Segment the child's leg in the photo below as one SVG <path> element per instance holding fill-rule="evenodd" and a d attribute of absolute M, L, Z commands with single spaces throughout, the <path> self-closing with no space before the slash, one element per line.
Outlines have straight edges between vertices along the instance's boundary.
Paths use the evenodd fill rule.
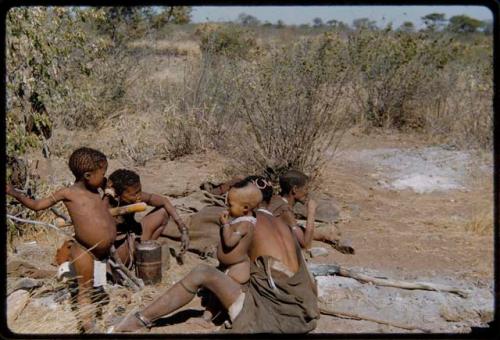
<path fill-rule="evenodd" d="M 150 240 L 154 240 L 158 239 L 168 222 L 169 216 L 167 212 L 164 208 L 160 208 L 154 210 L 144 217 L 141 221 L 142 230 L 141 241 Z"/>
<path fill-rule="evenodd" d="M 94 258 L 88 251 L 75 244 L 71 249 L 71 254 L 77 277 L 78 285 L 77 301 L 78 305 L 78 317 L 81 327 L 85 333 L 94 328 L 95 310 L 91 303 L 91 295 L 93 288 L 93 284 Z"/>
<path fill-rule="evenodd" d="M 340 252 L 346 254 L 354 254 L 355 252 L 350 241 L 345 239 L 342 239 L 340 230 L 334 225 L 329 225 L 327 226 L 319 227 L 315 228 L 313 236 L 313 240 L 324 242 L 331 245 L 335 249 Z"/>
<path fill-rule="evenodd" d="M 340 232 L 336 226 L 334 225 L 328 225 L 326 226 L 316 227 L 314 231 L 313 238 L 314 240 L 321 241 L 327 243 L 337 242 L 340 238 L 341 236 Z"/>
<path fill-rule="evenodd" d="M 133 259 L 130 254 L 130 248 L 128 239 L 124 239 L 126 240 L 116 249 L 116 253 L 124 265 L 125 265 L 128 269 L 130 264 Z"/>

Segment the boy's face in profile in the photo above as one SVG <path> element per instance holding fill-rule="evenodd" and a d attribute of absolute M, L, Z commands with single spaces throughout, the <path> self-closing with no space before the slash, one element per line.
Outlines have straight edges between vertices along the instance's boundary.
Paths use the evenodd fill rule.
<path fill-rule="evenodd" d="M 306 183 L 305 185 L 300 187 L 294 186 L 294 196 L 295 200 L 301 202 L 299 203 L 305 204 L 306 201 L 308 196 L 308 186 Z"/>
<path fill-rule="evenodd" d="M 231 189 L 228 194 L 227 199 L 227 207 L 228 205 L 229 214 L 233 217 L 238 217 L 246 215 L 248 211 L 248 205 L 245 205 L 241 200 L 236 190 L 232 189 Z"/>
<path fill-rule="evenodd" d="M 107 162 L 103 162 L 101 166 L 97 169 L 90 172 L 85 173 L 85 177 L 87 185 L 94 188 L 97 188 L 101 187 L 104 181 L 106 171 L 108 166 Z"/>
<path fill-rule="evenodd" d="M 136 203 L 141 201 L 141 196 L 142 188 L 140 183 L 137 183 L 137 184 L 127 187 L 120 196 L 120 200 L 123 202 L 127 204 L 131 204 Z"/>

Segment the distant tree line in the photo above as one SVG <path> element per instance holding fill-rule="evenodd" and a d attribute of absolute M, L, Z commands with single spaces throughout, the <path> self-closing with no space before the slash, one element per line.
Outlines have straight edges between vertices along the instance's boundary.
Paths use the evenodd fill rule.
<path fill-rule="evenodd" d="M 472 33 L 481 32 L 487 34 L 492 34 L 493 28 L 493 22 L 490 20 L 482 21 L 466 15 L 457 15 L 447 19 L 445 13 L 431 13 L 420 18 L 425 26 L 419 31 L 428 32 L 435 32 L 444 31 L 454 33 Z M 316 16 L 312 21 L 312 25 L 308 24 L 299 25 L 300 28 L 330 28 L 343 31 L 364 29 L 373 30 L 382 29 L 377 26 L 377 22 L 368 18 L 362 18 L 354 19 L 351 25 L 341 21 L 333 19 L 326 21 Z M 263 24 L 257 17 L 245 13 L 241 13 L 235 22 L 244 26 L 258 26 L 282 28 L 286 26 L 282 20 L 278 20 L 275 25 L 266 20 Z M 410 21 L 405 21 L 396 30 L 407 32 L 413 32 L 417 31 L 414 23 Z M 392 23 L 387 26 L 392 28 Z"/>

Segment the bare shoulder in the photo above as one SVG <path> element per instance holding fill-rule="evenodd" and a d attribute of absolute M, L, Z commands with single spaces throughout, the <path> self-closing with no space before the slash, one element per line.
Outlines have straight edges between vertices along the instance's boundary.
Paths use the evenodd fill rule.
<path fill-rule="evenodd" d="M 155 196 L 160 196 L 152 193 L 151 193 L 143 191 L 141 193 L 141 201 L 145 202 L 146 203 L 151 200 L 152 197 Z"/>
<path fill-rule="evenodd" d="M 254 224 L 248 221 L 242 221 L 233 225 L 235 229 L 241 232 L 246 232 L 251 228 L 255 225 Z"/>
<path fill-rule="evenodd" d="M 75 189 L 72 185 L 71 187 L 65 187 L 58 190 L 52 193 L 51 195 L 56 197 L 59 199 L 69 199 L 77 193 L 75 193 Z"/>

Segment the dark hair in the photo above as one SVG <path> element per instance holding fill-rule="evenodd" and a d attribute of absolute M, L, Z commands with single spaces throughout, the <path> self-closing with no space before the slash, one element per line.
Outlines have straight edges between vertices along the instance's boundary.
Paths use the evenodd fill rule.
<path fill-rule="evenodd" d="M 294 186 L 302 187 L 306 184 L 309 179 L 305 174 L 297 170 L 289 170 L 283 175 L 279 177 L 279 181 L 281 190 L 281 195 L 289 194 Z"/>
<path fill-rule="evenodd" d="M 116 194 L 120 195 L 129 187 L 140 183 L 140 178 L 138 174 L 133 171 L 125 169 L 118 169 L 113 172 L 109 177 L 111 181 Z"/>
<path fill-rule="evenodd" d="M 80 180 L 83 176 L 85 172 L 93 171 L 103 166 L 103 164 L 107 163 L 107 159 L 105 155 L 101 152 L 97 150 L 85 147 L 81 147 L 74 151 L 70 156 L 68 164 L 71 171 L 77 180 Z"/>
<path fill-rule="evenodd" d="M 234 188 L 241 188 L 245 187 L 249 184 L 251 183 L 257 186 L 261 192 L 262 193 L 263 201 L 267 203 L 269 203 L 270 200 L 273 194 L 273 188 L 271 184 L 264 177 L 255 175 L 251 175 L 253 176 L 249 176 L 233 185 Z"/>

